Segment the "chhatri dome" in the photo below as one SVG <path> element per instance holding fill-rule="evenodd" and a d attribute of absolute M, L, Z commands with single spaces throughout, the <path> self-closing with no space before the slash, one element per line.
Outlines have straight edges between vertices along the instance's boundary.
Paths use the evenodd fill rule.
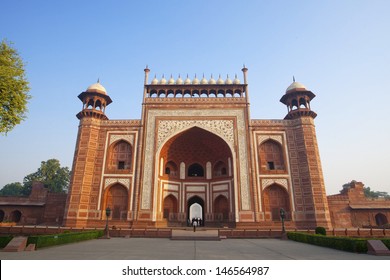
<path fill-rule="evenodd" d="M 86 92 L 96 92 L 104 94 L 107 94 L 107 92 L 105 88 L 100 84 L 99 79 L 98 79 L 97 83 L 95 83 L 91 85 L 87 88 Z"/>
<path fill-rule="evenodd" d="M 287 93 L 291 91 L 306 91 L 307 89 L 304 85 L 298 82 L 295 82 L 295 78 L 293 82 L 286 90 L 286 94 Z"/>

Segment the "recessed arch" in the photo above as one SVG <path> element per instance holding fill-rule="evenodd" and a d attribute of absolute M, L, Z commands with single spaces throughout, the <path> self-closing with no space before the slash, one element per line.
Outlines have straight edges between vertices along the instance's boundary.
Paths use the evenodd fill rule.
<path fill-rule="evenodd" d="M 271 172 L 286 171 L 286 167 L 284 153 L 284 149 L 280 143 L 272 139 L 267 140 L 262 142 L 259 146 L 259 155 L 260 169 L 264 172 Z"/>
<path fill-rule="evenodd" d="M 107 167 L 107 172 L 111 173 L 124 172 L 130 171 L 132 167 L 132 145 L 125 140 L 119 139 L 110 145 L 108 149 L 107 158 L 106 169 Z"/>
<path fill-rule="evenodd" d="M 375 219 L 377 226 L 381 226 L 387 224 L 388 224 L 388 220 L 386 216 L 382 213 L 379 213 L 375 215 Z"/>
<path fill-rule="evenodd" d="M 228 199 L 223 195 L 219 195 L 215 198 L 214 203 L 214 212 L 217 217 L 218 220 L 223 221 L 227 221 L 229 218 L 229 214 L 230 210 L 229 203 Z"/>
<path fill-rule="evenodd" d="M 199 218 L 203 220 L 204 220 L 204 215 L 205 211 L 204 206 L 205 205 L 204 200 L 200 197 L 196 195 L 190 198 L 187 203 L 187 207 L 188 211 L 187 210 L 188 216 L 188 220 L 191 221 L 192 221 L 193 218 Z"/>
<path fill-rule="evenodd" d="M 188 168 L 187 176 L 190 177 L 204 177 L 204 169 L 202 165 L 198 163 L 192 163 Z"/>
<path fill-rule="evenodd" d="M 280 209 L 283 208 L 286 214 L 286 220 L 291 220 L 291 212 L 289 195 L 285 188 L 277 184 L 273 184 L 264 189 L 263 194 L 263 201 L 264 209 L 266 216 L 266 220 L 279 221 L 280 219 Z"/>
<path fill-rule="evenodd" d="M 165 219 L 172 220 L 174 215 L 177 214 L 178 210 L 178 204 L 177 199 L 174 195 L 170 194 L 164 198 L 163 205 L 163 218 Z"/>
<path fill-rule="evenodd" d="M 21 211 L 17 210 L 15 210 L 11 212 L 10 215 L 10 221 L 12 222 L 19 223 L 21 220 L 22 215 Z"/>
<path fill-rule="evenodd" d="M 5 212 L 2 210 L 0 210 L 0 222 L 3 222 L 5 217 Z"/>
<path fill-rule="evenodd" d="M 128 191 L 126 187 L 119 183 L 115 183 L 106 189 L 105 200 L 105 205 L 104 210 L 108 207 L 112 210 L 111 215 L 112 219 L 121 220 L 126 220 L 127 218 L 127 214 L 129 201 L 128 196 Z"/>

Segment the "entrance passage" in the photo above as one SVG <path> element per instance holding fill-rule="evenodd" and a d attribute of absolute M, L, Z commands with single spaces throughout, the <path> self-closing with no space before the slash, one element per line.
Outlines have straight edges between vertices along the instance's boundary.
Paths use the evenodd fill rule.
<path fill-rule="evenodd" d="M 193 220 L 191 219 L 196 219 L 198 218 L 203 219 L 202 212 L 202 206 L 200 204 L 196 203 L 195 203 L 190 206 L 189 215 L 191 221 Z"/>
<path fill-rule="evenodd" d="M 204 203 L 203 199 L 197 196 L 194 196 L 188 200 L 188 221 L 192 224 L 193 221 L 199 221 L 201 225 L 203 225 L 204 219 Z"/>

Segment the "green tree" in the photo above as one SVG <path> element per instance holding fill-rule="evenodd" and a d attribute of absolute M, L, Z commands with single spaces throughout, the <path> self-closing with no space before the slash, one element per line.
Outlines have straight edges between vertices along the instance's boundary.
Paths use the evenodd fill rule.
<path fill-rule="evenodd" d="M 28 94 L 30 87 L 25 75 L 24 64 L 17 51 L 5 39 L 0 44 L 0 134 L 5 134 L 14 128 L 19 123 L 26 118 L 27 108 L 27 102 L 32 97 Z"/>
<path fill-rule="evenodd" d="M 24 186 L 19 182 L 13 182 L 15 183 L 10 183 L 4 186 L 0 191 L 0 196 L 21 196 L 23 193 Z"/>
<path fill-rule="evenodd" d="M 68 188 L 70 180 L 70 172 L 68 167 L 61 167 L 59 160 L 55 159 L 49 159 L 49 160 L 41 162 L 41 165 L 35 173 L 32 173 L 24 177 L 23 183 L 24 187 L 23 193 L 26 194 L 31 192 L 32 182 L 37 181 L 42 182 L 49 190 L 51 192 L 66 192 Z"/>
<path fill-rule="evenodd" d="M 386 199 L 390 199 L 390 195 L 386 192 L 380 191 L 374 191 L 369 188 L 371 187 L 363 187 L 363 189 L 364 193 L 367 198 L 376 198 L 383 197 Z M 348 189 L 351 187 L 352 183 L 356 183 L 357 182 L 356 180 L 352 180 L 350 183 L 344 183 L 342 187 L 344 191 L 344 189 Z"/>
<path fill-rule="evenodd" d="M 373 191 L 369 188 L 371 187 L 365 187 L 363 188 L 365 196 L 369 198 L 376 198 L 383 197 L 387 199 L 390 199 L 390 195 L 386 192 L 380 191 Z"/>

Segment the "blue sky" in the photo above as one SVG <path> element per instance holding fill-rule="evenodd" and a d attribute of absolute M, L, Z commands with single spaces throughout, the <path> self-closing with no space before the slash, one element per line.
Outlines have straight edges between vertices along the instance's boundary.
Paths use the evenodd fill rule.
<path fill-rule="evenodd" d="M 71 167 L 78 127 L 76 115 L 83 106 L 76 96 L 99 78 L 114 102 L 105 111 L 110 119 L 140 119 L 144 71 L 146 64 L 151 70 L 151 77 L 165 75 L 199 77 L 204 73 L 206 78 L 238 74 L 242 81 L 241 67 L 247 65 L 252 119 L 282 119 L 286 113 L 286 107 L 278 101 L 291 82 L 293 76 L 318 96 L 310 104 L 318 116 L 315 121 L 327 193 L 338 193 L 344 183 L 355 179 L 376 190 L 390 192 L 390 181 L 387 176 L 390 169 L 390 117 L 388 113 L 390 106 L 389 88 L 390 74 L 390 1 L 262 1 L 177 1 L 41 1 L 1 0 L 0 38 L 12 41 L 26 63 L 27 76 L 31 87 L 28 118 L 6 136 L 0 136 L 0 186 L 23 179 L 25 175 L 36 171 L 42 161 L 52 158 L 58 158 L 62 165 Z"/>

